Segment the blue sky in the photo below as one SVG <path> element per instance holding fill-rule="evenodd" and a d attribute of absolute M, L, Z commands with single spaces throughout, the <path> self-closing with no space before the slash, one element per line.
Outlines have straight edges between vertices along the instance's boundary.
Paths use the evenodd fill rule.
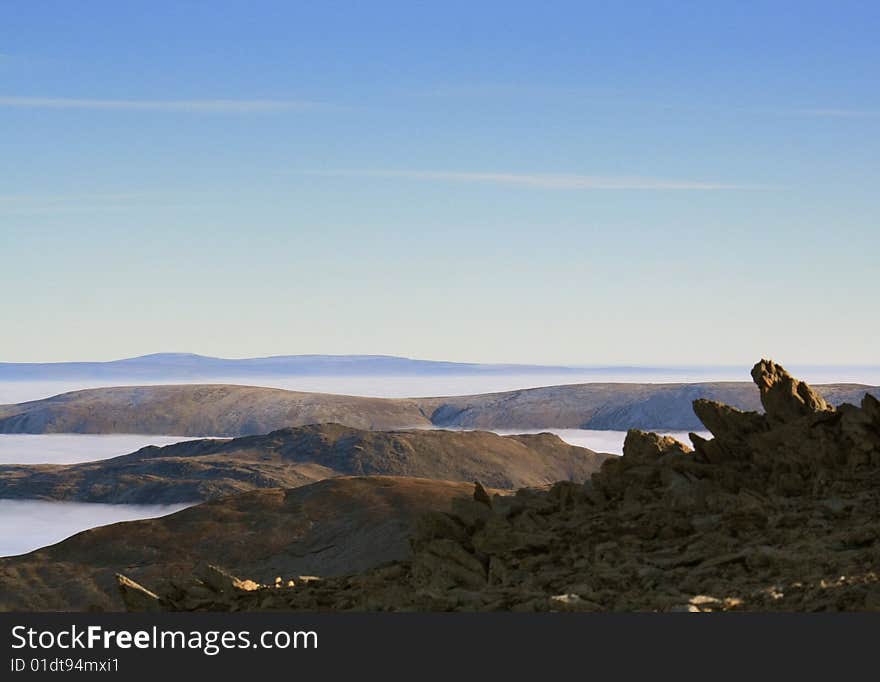
<path fill-rule="evenodd" d="M 159 351 L 187 351 L 232 357 L 296 353 L 380 353 L 453 360 L 603 364 L 749 364 L 764 354 L 789 363 L 876 364 L 880 183 L 880 7 L 877 3 L 741 2 L 524 3 L 52 2 L 30 0 L 0 4 L 0 285 L 4 292 L 0 361 L 107 359 Z"/>

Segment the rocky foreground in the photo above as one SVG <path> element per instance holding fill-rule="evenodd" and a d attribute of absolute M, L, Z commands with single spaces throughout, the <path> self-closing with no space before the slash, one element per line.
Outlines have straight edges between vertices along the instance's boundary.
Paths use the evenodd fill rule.
<path fill-rule="evenodd" d="M 490 495 L 478 484 L 471 499 L 454 499 L 452 511 L 434 511 L 420 516 L 411 539 L 412 557 L 355 575 L 321 580 L 283 574 L 273 581 L 239 580 L 217 568 L 203 567 L 195 577 L 158 588 L 119 577 L 120 590 L 130 609 L 187 610 L 588 610 L 791 610 L 880 610 L 880 401 L 868 394 L 856 405 L 830 406 L 820 395 L 770 361 L 761 361 L 752 371 L 765 413 L 744 412 L 717 402 L 697 399 L 693 409 L 714 438 L 708 441 L 692 435 L 694 450 L 673 439 L 633 430 L 627 437 L 623 457 L 609 459 L 585 485 L 563 481 L 546 490 L 522 490 L 511 496 Z"/>
<path fill-rule="evenodd" d="M 187 576 L 209 564 L 220 564 L 266 583 L 278 575 L 318 574 L 327 577 L 364 571 L 388 561 L 407 558 L 415 520 L 428 510 L 450 510 L 453 499 L 469 499 L 474 485 L 414 478 L 372 477 L 334 478 L 298 488 L 259 490 L 214 500 L 159 518 L 113 524 L 84 531 L 54 545 L 24 555 L 0 558 L 0 611 L 48 611 L 125 610 L 114 578 L 119 572 L 158 589 L 171 589 L 179 576 Z"/>

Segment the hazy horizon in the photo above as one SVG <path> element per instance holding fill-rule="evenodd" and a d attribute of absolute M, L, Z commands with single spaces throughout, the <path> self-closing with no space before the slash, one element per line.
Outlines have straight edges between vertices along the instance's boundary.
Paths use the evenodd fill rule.
<path fill-rule="evenodd" d="M 216 356 L 190 351 L 156 351 L 137 355 L 94 356 L 20 360 L 10 360 L 0 357 L 0 365 L 43 365 L 115 363 L 134 360 L 147 360 L 161 362 L 165 360 L 186 359 L 230 361 L 293 359 L 336 359 L 340 360 L 373 359 L 404 360 L 412 362 L 509 368 L 543 368 L 592 371 L 601 370 L 668 370 L 685 372 L 691 370 L 714 370 L 718 369 L 740 371 L 745 365 L 734 363 L 668 363 L 656 362 L 622 363 L 593 363 L 587 362 L 549 363 L 538 360 L 521 359 L 512 361 L 472 360 L 452 360 L 447 358 L 395 355 L 387 353 L 288 353 L 247 355 L 239 354 Z M 797 363 L 799 367 L 817 369 L 847 369 L 880 368 L 880 363 L 817 362 L 813 363 Z M 782 364 L 784 360 L 768 357 Z"/>
<path fill-rule="evenodd" d="M 140 378 L 115 377 L 111 379 L 0 380 L 0 404 L 12 404 L 41 399 L 77 390 L 118 386 L 186 384 L 238 384 L 307 392 L 382 398 L 420 398 L 484 394 L 544 387 L 588 383 L 700 383 L 720 381 L 752 382 L 746 367 L 736 371 L 692 374 L 672 374 L 656 371 L 617 373 L 611 370 L 581 374 L 528 374 L 504 373 L 488 375 L 401 375 L 393 376 L 369 375 L 353 376 L 337 375 L 236 377 L 232 376 Z M 858 368 L 795 368 L 795 375 L 815 385 L 829 383 L 852 383 L 880 387 L 880 367 Z"/>

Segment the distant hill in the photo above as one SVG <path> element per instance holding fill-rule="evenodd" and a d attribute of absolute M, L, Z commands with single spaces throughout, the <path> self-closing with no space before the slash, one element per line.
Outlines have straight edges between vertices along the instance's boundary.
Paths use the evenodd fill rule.
<path fill-rule="evenodd" d="M 698 399 L 707 399 L 725 403 L 742 410 L 762 412 L 758 389 L 750 382 L 711 382 L 679 384 L 596 383 L 528 389 L 491 394 L 416 400 L 421 409 L 430 416 L 431 423 L 439 427 L 503 429 L 520 428 L 579 428 L 603 430 L 627 430 L 631 428 L 650 430 L 703 430 L 703 425 L 693 411 L 693 402 Z M 880 396 L 880 388 L 856 384 L 824 384 L 815 387 L 835 406 L 845 402 L 858 404 L 867 391 Z"/>
<path fill-rule="evenodd" d="M 430 420 L 415 402 L 290 391 L 281 389 L 232 385 L 188 384 L 182 385 L 116 387 L 82 390 L 16 405 L 0 405 L 0 433 L 127 433 L 205 436 L 236 436 L 262 434 L 285 427 L 319 423 L 337 423 L 356 428 L 383 430 L 431 426 Z"/>
<path fill-rule="evenodd" d="M 545 429 L 549 428 L 686 430 L 702 428 L 691 406 L 697 398 L 720 401 L 743 410 L 761 410 L 757 387 L 744 381 L 684 384 L 595 383 L 548 387 L 479 395 L 438 398 L 390 399 L 357 397 L 232 385 L 190 385 L 121 387 L 82 390 L 30 402 L 0 406 L 0 433 L 127 433 L 188 436 L 235 436 L 261 434 L 288 427 L 330 422 L 361 429 L 384 430 L 415 428 Z M 880 388 L 854 384 L 828 384 L 815 387 L 833 404 L 858 403 L 867 391 L 880 396 Z"/>
<path fill-rule="evenodd" d="M 0 611 L 84 611 L 91 607 L 124 611 L 114 576 L 119 571 L 139 581 L 160 585 L 167 579 L 188 574 L 204 563 L 217 564 L 270 583 L 278 576 L 295 578 L 300 575 L 332 576 L 358 572 L 409 555 L 409 540 L 416 517 L 428 510 L 449 511 L 454 500 L 471 498 L 473 484 L 406 478 L 369 477 L 365 478 L 337 478 L 290 490 L 276 489 L 260 490 L 212 501 L 157 519 L 118 523 L 81 532 L 57 544 L 21 556 L 0 558 Z"/>
<path fill-rule="evenodd" d="M 280 430 L 264 435 L 224 440 L 195 440 L 162 447 L 149 446 L 131 454 L 99 461 L 69 465 L 0 465 L 0 498 L 38 499 L 114 503 L 167 504 L 205 500 L 260 488 L 282 487 L 293 488 L 324 479 L 349 475 L 393 475 L 470 482 L 478 480 L 489 486 L 505 489 L 545 485 L 558 480 L 586 481 L 608 456 L 568 444 L 553 434 L 503 436 L 481 431 L 363 431 L 331 423 Z"/>
<path fill-rule="evenodd" d="M 582 373 L 589 371 L 581 367 L 464 363 L 410 359 L 402 357 L 378 355 L 296 355 L 238 359 L 224 359 L 188 353 L 157 353 L 138 357 L 102 362 L 17 363 L 0 363 L 0 380 L 102 380 L 123 379 L 130 380 L 195 379 L 265 377 L 330 376 L 411 376 L 558 373 Z"/>

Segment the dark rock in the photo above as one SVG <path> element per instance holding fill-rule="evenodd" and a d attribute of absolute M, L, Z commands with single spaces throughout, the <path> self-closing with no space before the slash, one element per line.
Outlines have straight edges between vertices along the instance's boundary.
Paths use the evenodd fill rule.
<path fill-rule="evenodd" d="M 490 508 L 492 507 L 492 502 L 491 498 L 483 486 L 478 480 L 475 483 L 474 495 L 473 496 L 475 501 L 484 504 Z"/>
<path fill-rule="evenodd" d="M 770 360 L 762 359 L 752 368 L 751 375 L 760 391 L 761 402 L 768 417 L 773 420 L 786 421 L 832 409 L 820 395 L 805 383 L 794 378 L 779 365 Z"/>

